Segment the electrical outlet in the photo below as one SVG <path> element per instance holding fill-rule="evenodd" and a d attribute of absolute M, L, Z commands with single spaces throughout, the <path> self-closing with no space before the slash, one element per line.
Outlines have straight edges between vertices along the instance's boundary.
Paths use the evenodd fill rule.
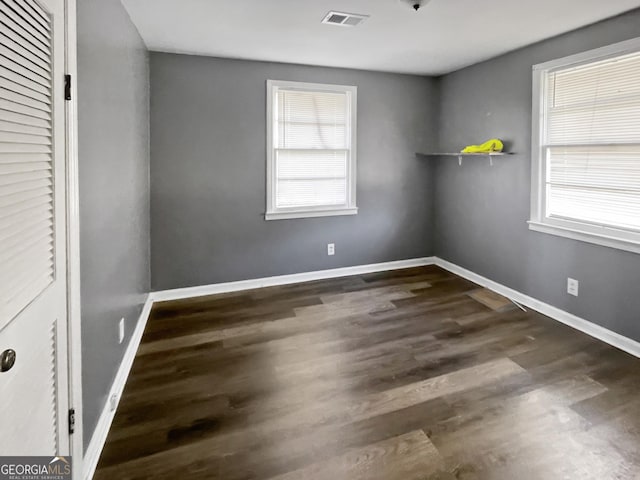
<path fill-rule="evenodd" d="M 112 412 L 116 410 L 117 404 L 117 396 L 116 394 L 112 394 L 109 400 L 110 411 Z"/>
<path fill-rule="evenodd" d="M 330 256 L 335 255 L 335 244 L 333 243 L 329 243 L 327 246 L 327 254 Z"/>
<path fill-rule="evenodd" d="M 119 343 L 121 344 L 123 342 L 125 333 L 125 321 L 124 317 L 120 319 L 119 326 Z"/>
<path fill-rule="evenodd" d="M 571 278 L 567 278 L 567 293 L 569 294 L 577 297 L 579 293 L 579 281 Z"/>

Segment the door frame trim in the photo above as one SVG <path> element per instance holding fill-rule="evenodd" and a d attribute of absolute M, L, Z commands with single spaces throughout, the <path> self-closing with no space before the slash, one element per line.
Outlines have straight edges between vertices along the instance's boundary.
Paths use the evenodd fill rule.
<path fill-rule="evenodd" d="M 73 459 L 73 479 L 78 480 L 82 477 L 83 467 L 83 429 L 82 374 L 80 276 L 80 241 L 78 147 L 77 58 L 76 0 L 64 0 L 65 18 L 65 74 L 71 75 L 71 88 L 72 96 L 70 101 L 65 101 L 66 133 L 66 198 L 67 276 L 68 354 L 69 384 L 69 407 L 75 409 L 75 431 L 70 437 L 70 454 Z M 60 95 L 64 92 L 55 92 Z"/>

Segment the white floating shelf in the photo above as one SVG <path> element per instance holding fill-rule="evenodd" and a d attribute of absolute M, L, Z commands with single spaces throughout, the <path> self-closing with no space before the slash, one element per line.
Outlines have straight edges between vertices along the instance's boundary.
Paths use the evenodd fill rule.
<path fill-rule="evenodd" d="M 498 152 L 476 153 L 448 152 L 440 153 L 422 153 L 418 152 L 417 155 L 426 156 L 446 156 L 457 157 L 461 166 L 462 162 L 462 157 L 484 157 L 489 158 L 491 167 L 493 164 L 493 158 L 491 157 L 500 156 L 513 155 L 515 152 Z"/>

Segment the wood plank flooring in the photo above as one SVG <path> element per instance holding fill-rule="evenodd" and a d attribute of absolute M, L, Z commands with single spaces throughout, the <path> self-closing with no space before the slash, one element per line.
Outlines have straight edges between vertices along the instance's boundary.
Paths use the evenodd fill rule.
<path fill-rule="evenodd" d="M 504 298 L 434 266 L 430 266 L 155 304 L 94 479 L 353 480 L 471 480 L 640 479 L 640 360 L 534 312 L 523 312 Z"/>

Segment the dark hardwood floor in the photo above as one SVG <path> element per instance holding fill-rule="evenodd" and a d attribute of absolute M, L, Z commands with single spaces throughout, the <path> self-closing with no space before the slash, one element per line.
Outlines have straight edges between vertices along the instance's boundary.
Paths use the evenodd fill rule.
<path fill-rule="evenodd" d="M 431 266 L 162 303 L 155 305 L 97 470 L 95 479 L 352 480 L 485 479 L 516 480 L 640 479 L 640 360 L 536 313 L 521 311 L 507 300 L 436 267 Z"/>

